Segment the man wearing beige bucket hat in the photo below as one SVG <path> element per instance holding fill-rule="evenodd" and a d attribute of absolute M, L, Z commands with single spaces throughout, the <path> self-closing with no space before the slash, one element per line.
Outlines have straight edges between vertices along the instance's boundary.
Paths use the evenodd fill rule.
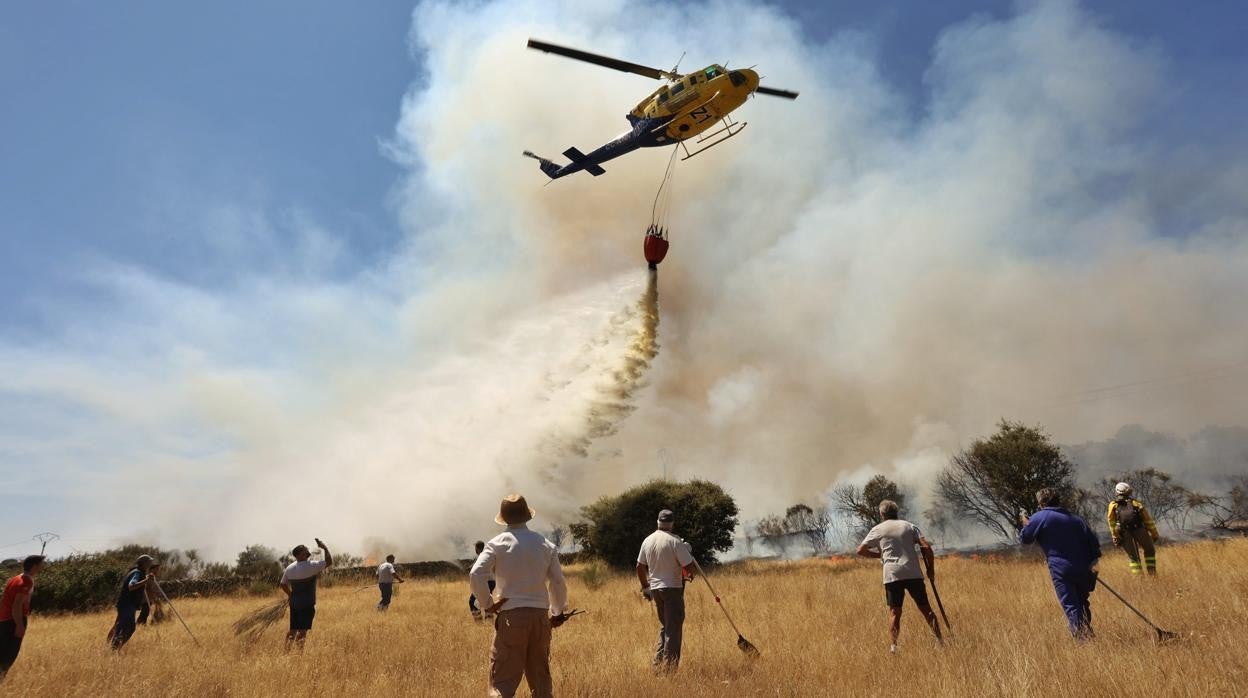
<path fill-rule="evenodd" d="M 495 634 L 490 656 L 490 696 L 513 697 L 524 677 L 534 698 L 550 698 L 553 685 L 549 664 L 552 617 L 562 615 L 567 605 L 567 591 L 557 549 L 540 534 L 529 529 L 526 523 L 536 515 L 521 494 L 510 494 L 502 500 L 495 522 L 508 528 L 487 543 L 469 572 L 473 594 L 479 599 L 489 599 L 493 605 L 482 603 L 495 613 Z M 491 574 L 496 578 L 496 587 L 492 595 L 488 585 Z"/>

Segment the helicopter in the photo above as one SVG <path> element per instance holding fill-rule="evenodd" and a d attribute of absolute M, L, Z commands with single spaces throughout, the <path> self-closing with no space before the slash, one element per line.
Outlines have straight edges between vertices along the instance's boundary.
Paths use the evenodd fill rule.
<path fill-rule="evenodd" d="M 528 48 L 668 82 L 643 99 L 627 116 L 631 129 L 586 155 L 573 146 L 562 153 L 572 162 L 562 166 L 526 150 L 523 155 L 539 161 L 541 171 L 553 180 L 581 171 L 597 176 L 604 174 L 602 163 L 643 147 L 656 147 L 678 144 L 685 150 L 684 161 L 739 134 L 748 123 L 734 121 L 729 114 L 744 103 L 751 94 L 761 94 L 793 100 L 799 96 L 797 92 L 760 86 L 758 73 L 748 68 L 729 70 L 717 63 L 687 74 L 678 73 L 679 64 L 667 71 L 575 49 L 529 39 Z M 696 137 L 695 150 L 691 151 L 685 142 Z"/>

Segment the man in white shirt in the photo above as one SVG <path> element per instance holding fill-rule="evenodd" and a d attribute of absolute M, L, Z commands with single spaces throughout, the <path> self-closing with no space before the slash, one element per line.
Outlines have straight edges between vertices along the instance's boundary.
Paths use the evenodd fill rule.
<path fill-rule="evenodd" d="M 378 585 L 381 597 L 376 610 L 383 611 L 388 610 L 392 594 L 394 582 L 403 583 L 404 581 L 397 573 L 394 563 L 395 559 L 394 554 L 386 555 L 385 562 L 378 566 L 377 573 Z"/>
<path fill-rule="evenodd" d="M 315 613 L 317 579 L 321 573 L 332 566 L 332 555 L 323 542 L 317 537 L 314 542 L 325 553 L 322 560 L 310 560 L 310 552 L 306 545 L 298 545 L 291 551 L 295 561 L 285 568 L 279 586 L 289 596 L 290 624 L 285 647 L 288 652 L 294 642 L 302 651 L 307 632 L 311 629 Z"/>
<path fill-rule="evenodd" d="M 654 668 L 662 673 L 675 671 L 680 661 L 685 613 L 684 596 L 684 583 L 693 577 L 694 559 L 688 545 L 672 533 L 675 521 L 674 512 L 664 509 L 658 514 L 657 529 L 642 542 L 636 568 L 644 597 L 654 602 L 660 625 L 659 638 L 653 663 Z"/>
<path fill-rule="evenodd" d="M 561 568 L 557 549 L 540 534 L 529 529 L 525 524 L 535 516 L 522 495 L 512 494 L 502 500 L 496 522 L 508 528 L 487 543 L 470 570 L 471 589 L 477 599 L 490 600 L 492 604 L 482 603 L 486 611 L 496 613 L 494 638 L 490 656 L 490 695 L 512 698 L 524 677 L 534 698 L 551 698 L 553 686 L 549 663 L 552 616 L 562 616 L 567 604 L 566 584 Z M 487 581 L 493 573 L 497 588 L 492 596 Z"/>
<path fill-rule="evenodd" d="M 932 629 L 938 642 L 943 640 L 936 616 L 929 603 L 920 562 L 920 554 L 929 578 L 935 579 L 934 556 L 931 546 L 917 526 L 899 518 L 899 506 L 891 500 L 882 500 L 878 509 L 882 522 L 870 530 L 858 548 L 857 555 L 881 559 L 886 599 L 890 612 L 890 653 L 896 653 L 904 597 L 908 593 Z"/>

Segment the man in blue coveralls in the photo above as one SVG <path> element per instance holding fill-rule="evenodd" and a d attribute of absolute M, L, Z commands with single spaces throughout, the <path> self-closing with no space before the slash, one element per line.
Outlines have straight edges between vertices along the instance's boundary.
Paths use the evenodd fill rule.
<path fill-rule="evenodd" d="M 1031 518 L 1022 517 L 1023 527 L 1019 534 L 1019 541 L 1024 544 L 1038 543 L 1045 552 L 1050 573 L 1057 595 L 1066 615 L 1072 635 L 1080 641 L 1093 637 L 1089 596 L 1096 583 L 1096 565 L 1101 554 L 1099 539 L 1084 519 L 1069 512 L 1061 506 L 1060 496 L 1056 489 L 1044 488 L 1036 493 L 1037 504 L 1042 508 Z"/>

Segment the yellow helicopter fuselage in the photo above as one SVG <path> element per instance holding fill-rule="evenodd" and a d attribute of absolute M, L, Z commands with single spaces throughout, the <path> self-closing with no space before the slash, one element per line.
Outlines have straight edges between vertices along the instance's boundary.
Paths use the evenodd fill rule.
<path fill-rule="evenodd" d="M 744 103 L 759 85 L 759 77 L 755 71 L 746 69 L 728 71 L 718 65 L 712 65 L 702 70 L 687 74 L 652 93 L 630 112 L 630 116 L 640 119 L 671 119 L 662 128 L 667 141 L 676 142 L 701 134 Z"/>

